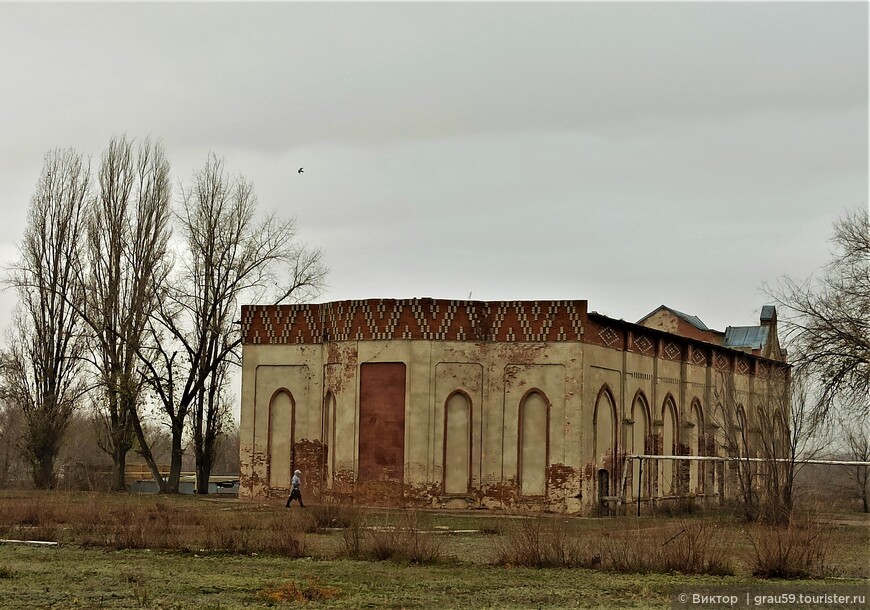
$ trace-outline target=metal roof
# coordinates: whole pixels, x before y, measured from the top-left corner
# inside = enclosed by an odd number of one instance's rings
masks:
[[[708,331],[710,330],[697,316],[691,315],[669,308],[668,309],[676,315],[700,330],[704,331]]]
[[[775,317],[776,313],[775,306],[771,305],[763,305],[761,311],[760,317],[761,321],[770,321]]]
[[[703,331],[711,331],[697,316],[690,315],[679,311],[665,305],[662,305],[639,320],[638,323],[642,322],[657,312],[663,309],[667,310],[690,324],[696,328]]]
[[[748,326],[734,327],[730,326],[726,328],[724,343],[725,347],[749,347],[753,349],[762,349],[767,342],[769,334],[769,326]]]

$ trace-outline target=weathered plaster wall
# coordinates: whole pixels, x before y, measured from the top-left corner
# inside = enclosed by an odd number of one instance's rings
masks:
[[[638,478],[642,502],[691,493],[724,498],[733,482],[726,481],[722,469],[660,460],[639,475],[639,467],[623,468],[625,453],[710,455],[723,445],[726,427],[734,425],[727,404],[746,404],[747,419],[752,418],[752,398],[772,375],[770,365],[753,357],[585,312],[585,302],[491,304],[419,301],[386,303],[374,301],[291,307],[278,313],[274,308],[243,309],[244,328],[241,441],[242,475],[240,497],[259,497],[284,493],[293,467],[302,470],[306,493],[319,497],[325,492],[370,504],[458,507],[521,507],[573,512],[601,510],[601,496],[615,497],[625,485],[629,502],[637,498]],[[292,427],[280,411],[285,394],[292,397]],[[393,373],[365,381],[372,364]],[[289,437],[291,452],[283,451],[280,439]]]

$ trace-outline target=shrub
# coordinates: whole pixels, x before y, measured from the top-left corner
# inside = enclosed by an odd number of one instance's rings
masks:
[[[725,547],[720,526],[704,521],[690,523],[684,522],[681,528],[676,534],[661,545],[661,566],[664,571],[688,574],[731,575],[735,572],[730,561],[730,550]]]
[[[793,519],[788,525],[769,525],[757,524],[748,531],[753,548],[752,567],[754,575],[766,578],[807,578],[823,576],[831,543],[830,536],[827,531],[829,524],[820,522],[812,517],[803,519]]]
[[[644,541],[644,533],[639,529],[634,532],[606,532],[602,538],[602,566],[615,571],[625,573],[644,573],[661,571],[660,562],[660,553],[656,544],[650,544],[648,540]]]
[[[358,559],[362,557],[365,534],[364,523],[361,514],[357,514],[355,518],[351,520],[342,532],[342,543],[345,556],[354,559]]]
[[[354,522],[359,520],[360,516],[360,510],[349,502],[342,502],[331,499],[327,499],[325,503],[317,505],[311,505],[308,511],[313,520],[314,530],[318,531],[325,528],[347,528]]]
[[[288,518],[283,514],[270,520],[265,531],[260,532],[261,538],[258,544],[252,545],[261,551],[296,558],[304,556],[306,548],[305,532],[311,528],[311,519],[302,514],[295,513]]]
[[[703,521],[693,522],[682,521],[677,530],[645,529],[638,528],[627,532],[611,532],[604,535],[603,542],[603,566],[618,572],[631,573],[664,573],[679,572],[685,574],[729,575],[734,573],[730,553],[719,527]]]
[[[533,517],[516,519],[506,525],[496,543],[496,560],[498,564],[531,567],[593,567],[600,562],[600,556],[591,551],[586,541],[574,535],[569,525],[569,519]]]
[[[360,518],[354,519],[342,534],[344,551],[348,557],[358,559],[388,560],[424,564],[434,562],[441,558],[441,541],[430,533],[420,530],[417,512],[413,511],[402,515],[398,525],[391,525],[384,521],[377,526],[368,525]]]

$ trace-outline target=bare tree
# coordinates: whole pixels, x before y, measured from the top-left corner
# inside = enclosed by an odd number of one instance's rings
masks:
[[[22,442],[25,432],[25,425],[22,413],[18,410],[11,407],[4,402],[0,402],[0,487],[17,486],[30,479],[29,466],[22,457]]]
[[[224,423],[222,432],[218,439],[214,462],[212,463],[213,473],[228,475],[233,474],[238,475],[240,471],[240,461],[239,448],[240,440],[238,424],[232,418],[228,417]]]
[[[272,303],[303,300],[318,294],[326,274],[319,250],[309,250],[297,242],[294,220],[279,222],[273,215],[258,221],[256,213],[257,200],[251,183],[242,177],[228,175],[223,162],[212,154],[203,169],[196,173],[193,186],[185,190],[177,221],[185,242],[180,266],[159,312],[153,331],[159,340],[155,356],[146,362],[147,376],[171,422],[173,445],[168,490],[176,490],[181,466],[184,422],[191,411],[195,454],[197,458],[197,490],[206,494],[219,428],[222,393],[227,365],[238,363],[241,337],[236,321],[241,297],[255,301],[265,299]]]
[[[85,347],[82,320],[75,305],[83,298],[76,280],[82,260],[81,236],[84,231],[86,205],[90,190],[90,169],[88,163],[74,151],[58,149],[47,154],[28,213],[28,223],[20,249],[20,260],[8,270],[7,284],[18,290],[19,302],[10,336],[9,345],[2,358],[3,392],[7,404],[23,413],[26,425],[25,452],[31,464],[34,482],[38,488],[52,487],[55,482],[55,462],[63,436],[75,407],[85,388],[80,374]]]
[[[147,322],[156,309],[171,265],[168,252],[171,188],[168,163],[160,145],[146,140],[134,148],[134,143],[125,137],[116,137],[111,140],[102,157],[99,173],[99,192],[91,205],[87,228],[87,259],[90,265],[82,279],[86,295],[83,314],[93,333],[93,361],[101,394],[98,405],[105,422],[104,448],[113,458],[112,489],[124,490],[126,456],[136,436],[140,449],[159,482],[159,476],[139,419],[138,406],[142,383],[138,370],[147,335]]]
[[[796,478],[805,461],[817,458],[826,446],[827,421],[819,416],[810,377],[783,364],[769,363],[766,376],[756,378],[754,392],[738,390],[731,373],[720,373],[714,393],[721,408],[715,416],[717,428],[722,431],[719,441],[723,455],[731,460],[727,466],[732,482],[736,487],[742,513],[746,521],[761,521],[780,524],[789,522],[793,514],[796,497]]]
[[[866,399],[870,393],[870,225],[866,208],[846,215],[835,222],[833,242],[836,248],[832,259],[824,268],[820,277],[799,281],[788,278],[781,279],[776,288],[766,288],[785,313],[782,319],[783,328],[793,347],[790,360],[798,368],[807,369],[817,380],[820,399],[818,403],[820,413],[825,416],[829,414],[836,399],[852,406],[852,416],[866,418],[870,413],[870,402]]]
[[[870,462],[870,422],[865,417],[856,422],[843,418],[839,423],[849,460]],[[849,490],[853,496],[861,499],[863,512],[870,513],[870,467],[863,465],[848,466],[850,483]]]
[[[811,380],[804,372],[795,371],[784,385],[769,385],[758,407],[757,414],[759,457],[763,458],[759,473],[762,495],[760,519],[774,523],[787,523],[791,520],[796,499],[795,481],[806,460],[817,459],[827,444],[827,428],[825,419],[819,417],[819,412],[813,399],[814,392],[811,386]]]
[[[758,468],[753,460],[755,448],[752,442],[750,424],[747,416],[746,407],[750,397],[736,388],[732,373],[721,372],[718,376],[717,382],[714,388],[714,394],[718,407],[714,412],[712,420],[720,432],[717,452],[721,452],[723,456],[731,459],[722,470],[720,476],[726,477],[736,483],[740,508],[747,521],[755,521],[759,515],[758,478]]]

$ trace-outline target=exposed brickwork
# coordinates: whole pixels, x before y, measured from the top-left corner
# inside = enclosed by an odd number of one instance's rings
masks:
[[[386,480],[379,480],[377,481],[358,481],[354,496],[355,502],[365,505],[374,506],[404,506],[403,490],[404,491],[402,483],[398,481]]]
[[[328,488],[330,496],[363,504],[388,506],[533,508],[539,510],[579,510],[598,505],[599,470],[605,470],[608,497],[621,495],[625,448],[615,440],[623,438],[622,418],[613,418],[614,449],[590,458],[595,430],[591,419],[595,387],[612,383],[610,373],[588,372],[600,364],[618,368],[622,349],[635,354],[623,360],[623,372],[645,388],[649,380],[660,392],[677,394],[681,383],[691,383],[692,395],[702,395],[705,375],[691,367],[712,367],[715,371],[779,378],[788,374],[788,366],[688,337],[587,312],[585,301],[489,302],[422,299],[397,300],[375,299],[309,305],[245,306],[242,313],[242,334],[246,345],[303,345],[301,349],[253,349],[253,362],[270,365],[284,358],[305,362],[312,374],[299,383],[308,383],[302,434],[324,440],[301,440],[293,445],[294,466],[303,471],[304,497],[317,501]],[[577,443],[573,426],[581,427],[583,454],[563,450],[553,453],[570,462],[547,465],[545,496],[521,495],[513,462],[497,462],[498,451],[516,451],[517,425],[514,413],[509,427],[505,408],[492,400],[535,388],[537,378],[555,388],[547,394],[566,419],[564,442]],[[470,392],[474,406],[474,448],[469,494],[444,495],[442,487],[447,447],[443,444],[440,461],[431,445],[431,434],[442,434],[443,398],[456,389]],[[268,460],[261,443],[242,449],[242,497],[287,493],[268,487]],[[685,495],[688,491],[690,463],[644,459],[642,498],[656,498],[663,482],[662,469],[672,471],[673,490]],[[699,480],[709,495],[724,486],[724,466],[697,464]],[[256,384],[250,404],[261,401],[256,421],[268,423],[268,397],[272,385],[280,387],[282,380],[267,378],[262,389]],[[662,421],[649,422],[643,453],[662,455]],[[715,453],[712,428],[709,436],[697,430],[697,447],[676,446],[679,455]],[[440,376],[434,373],[442,363],[474,367],[481,373]],[[469,345],[407,345],[406,341],[468,341]],[[653,358],[691,364],[682,368],[666,363],[655,376]],[[565,368],[564,380],[555,368],[532,376],[532,368],[552,364]],[[631,467],[625,474],[632,498],[637,492]],[[436,415],[425,418],[426,396],[435,403]],[[612,352],[575,345],[552,345],[562,342],[579,342],[603,347]],[[687,441],[677,426],[674,443]],[[634,387],[624,389],[628,408]],[[430,426],[428,442],[421,441],[426,424]],[[581,465],[569,465],[577,455],[583,455]],[[378,341],[367,346],[356,341]]]
[[[667,360],[675,361],[679,361],[683,359],[683,353],[686,346],[674,341],[663,341],[661,344],[661,350],[660,357]]]
[[[322,495],[322,484],[324,477],[324,465],[325,447],[320,441],[304,439],[294,444],[295,468],[302,472],[303,486],[303,497],[318,501]]]
[[[562,464],[552,464],[547,467],[546,478],[546,482],[548,495],[559,497],[577,496],[580,492],[581,473],[573,467]]]
[[[406,367],[403,363],[370,363],[360,365],[360,390],[359,481],[366,482],[391,481],[401,483],[403,479],[404,460],[405,407]]]
[[[721,344],[724,338],[724,333],[719,331],[711,330],[704,331],[678,316],[663,306],[637,323],[640,325],[660,330],[696,340],[716,344]]]
[[[404,502],[405,506],[410,507],[425,508],[434,506],[441,495],[441,485],[434,483],[433,484],[413,486],[409,485],[405,485],[404,496]]]
[[[343,497],[349,496],[353,496],[354,490],[354,476],[352,470],[346,469],[337,469],[334,475],[333,479],[332,494]]]
[[[614,324],[610,324],[611,320],[603,316],[597,316],[590,314],[587,318],[587,328],[584,334],[584,342],[620,350],[625,349],[625,343],[622,329]]]
[[[425,340],[523,342],[578,341],[582,338],[586,311],[586,301],[513,301],[501,302],[455,301],[428,299],[370,299],[318,304],[263,306],[252,305],[242,307],[242,341],[247,344],[283,344],[335,342],[362,340]]]
[[[630,335],[630,350],[645,355],[652,355],[654,348],[654,343],[650,338],[644,335]]]
[[[515,477],[507,477],[503,482],[493,482],[485,486],[483,491],[484,499],[495,500],[504,508],[508,508],[514,505],[519,494],[519,489]]]
[[[709,354],[710,354],[709,350],[693,345],[694,346],[690,346],[689,360],[692,364],[700,366],[708,366],[710,362]]]

